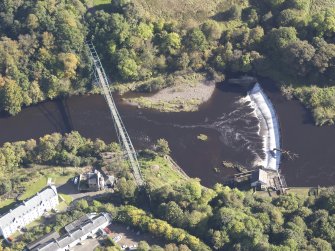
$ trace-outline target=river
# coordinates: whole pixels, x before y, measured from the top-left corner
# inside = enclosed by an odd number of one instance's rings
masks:
[[[237,162],[247,167],[251,166],[256,157],[263,157],[261,140],[257,133],[258,129],[258,123],[253,111],[243,99],[250,87],[243,87],[235,85],[219,84],[210,100],[204,104],[198,112],[186,113],[162,113],[140,109],[128,105],[121,101],[120,97],[116,97],[117,106],[132,139],[136,150],[151,146],[158,138],[164,138],[168,140],[172,152],[172,156],[181,167],[192,177],[200,177],[203,184],[209,186],[222,181],[226,177],[234,173],[234,170],[222,168],[222,160]],[[288,150],[300,156],[294,160],[283,159],[281,169],[289,186],[325,186],[334,185],[335,167],[335,126],[315,127],[310,113],[296,100],[286,101],[270,80],[261,80],[262,87],[273,102],[280,121],[282,134],[282,148]],[[86,137],[93,138],[101,138],[108,142],[116,140],[115,132],[109,110],[103,97],[98,95],[76,96],[61,100],[50,101],[26,108],[15,117],[0,115],[0,144],[9,141],[25,140],[42,136],[49,133],[58,132],[64,133],[76,130]],[[208,141],[203,141],[196,138],[200,134],[208,135]],[[213,171],[216,166],[220,172]]]

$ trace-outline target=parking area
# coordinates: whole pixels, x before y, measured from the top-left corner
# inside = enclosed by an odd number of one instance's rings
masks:
[[[163,243],[156,238],[155,238],[151,235],[147,233],[142,233],[124,225],[113,223],[107,228],[111,231],[110,232],[109,234],[117,244],[124,250],[136,250],[137,246],[140,241],[145,241],[149,243],[151,245],[164,245]]]

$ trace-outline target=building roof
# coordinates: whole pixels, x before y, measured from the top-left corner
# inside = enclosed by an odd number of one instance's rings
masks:
[[[52,242],[48,242],[34,249],[31,250],[34,251],[45,251],[63,249],[65,248],[72,243],[76,241],[82,237],[86,235],[95,229],[99,228],[101,226],[106,223],[110,223],[112,219],[110,215],[107,213],[101,213],[97,215],[95,214],[88,214],[86,218],[88,219],[83,221],[82,220],[81,224],[77,225],[78,221],[79,220],[83,218],[83,217],[74,222],[76,226],[76,227],[72,229],[68,232],[60,237],[56,239]]]
[[[268,184],[268,176],[267,172],[262,169],[259,169],[252,174],[252,178],[251,183],[258,182],[259,182],[266,185]]]
[[[47,234],[34,241],[26,246],[27,250],[31,250],[36,248],[42,245],[46,245],[48,243],[56,241],[54,240],[60,237],[59,233],[54,231]]]
[[[81,225],[84,222],[90,219],[89,216],[90,215],[85,214],[85,215],[74,221],[64,227],[65,231],[68,232],[69,232]]]
[[[33,210],[45,201],[47,201],[51,199],[56,196],[58,196],[57,191],[55,186],[49,186],[38,193],[26,201],[23,201],[20,205],[13,209],[12,209],[7,213],[0,218],[0,228],[4,228],[14,222],[16,218],[19,218]]]

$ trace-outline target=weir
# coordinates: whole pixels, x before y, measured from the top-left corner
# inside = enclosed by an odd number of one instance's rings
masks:
[[[257,164],[264,167],[265,169],[278,170],[280,165],[281,156],[281,152],[276,149],[281,149],[280,140],[280,134],[279,121],[276,113],[271,101],[266,95],[259,84],[260,83],[256,83],[252,90],[247,94],[250,98],[252,107],[254,108],[258,118],[260,122],[260,134],[263,138],[263,149],[265,154],[265,158],[259,161]]]
[[[277,191],[284,193],[286,192],[287,186],[284,176],[281,175],[279,170],[281,157],[280,133],[279,120],[273,105],[269,98],[265,94],[259,83],[256,83],[252,90],[248,94],[249,98],[250,96],[251,105],[255,110],[255,111],[260,123],[260,128],[259,133],[263,138],[263,142],[264,158],[256,164],[262,166],[264,171],[266,171],[266,175],[268,180],[268,186],[273,188]]]

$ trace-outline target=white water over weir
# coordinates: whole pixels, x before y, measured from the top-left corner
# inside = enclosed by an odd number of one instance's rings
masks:
[[[256,114],[260,122],[260,129],[259,133],[263,138],[263,149],[266,157],[256,162],[256,164],[265,168],[278,171],[280,163],[281,156],[281,152],[275,149],[281,149],[280,142],[280,134],[279,121],[276,113],[272,103],[266,95],[259,84],[260,83],[256,83],[252,90],[247,94],[251,101],[251,105],[255,110]]]

